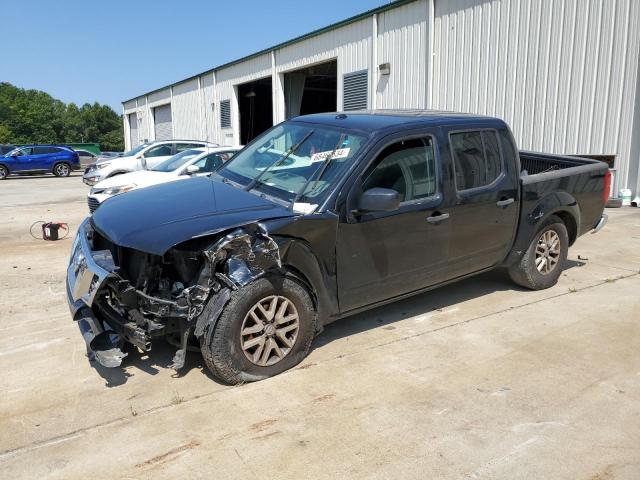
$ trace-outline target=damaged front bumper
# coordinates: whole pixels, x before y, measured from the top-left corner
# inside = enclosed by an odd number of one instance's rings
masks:
[[[247,284],[271,269],[281,267],[278,245],[267,235],[265,227],[258,223],[238,228],[219,238],[198,253],[202,260],[202,265],[193,281],[187,287],[181,284],[178,292],[165,288],[158,291],[140,290],[122,276],[114,261],[111,250],[93,250],[92,241],[94,232],[87,218],[81,225],[74,241],[67,273],[67,297],[73,319],[77,322],[87,346],[88,355],[106,367],[118,367],[126,355],[121,349],[125,341],[148,352],[155,337],[178,336],[179,348],[175,355],[172,367],[179,370],[184,364],[189,336],[201,337],[207,324],[215,321],[227,302],[231,291]]]

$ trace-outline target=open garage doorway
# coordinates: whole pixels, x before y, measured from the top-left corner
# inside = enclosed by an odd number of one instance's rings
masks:
[[[237,86],[240,123],[240,138],[241,144],[245,145],[261,133],[270,128],[273,124],[272,81],[271,77],[268,77]]]
[[[337,60],[318,64],[284,74],[285,102],[287,119],[297,116],[315,113],[332,112],[337,110]]]

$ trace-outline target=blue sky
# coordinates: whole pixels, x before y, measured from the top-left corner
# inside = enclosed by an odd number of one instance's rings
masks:
[[[2,21],[2,34],[0,42],[0,81],[7,81],[19,87],[40,89],[66,102],[84,103],[97,101],[108,104],[120,113],[123,100],[181,79],[389,2],[382,0],[249,0],[222,1],[188,0],[169,2],[142,0],[38,0],[0,0],[0,17]]]

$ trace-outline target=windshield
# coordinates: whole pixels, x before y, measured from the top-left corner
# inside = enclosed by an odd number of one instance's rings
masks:
[[[124,153],[123,156],[131,156],[135,155],[145,148],[149,146],[151,144],[149,143],[145,143],[139,145],[135,147],[129,151]]]
[[[357,153],[367,140],[366,135],[353,133],[340,129],[334,129],[317,125],[289,122],[277,126],[265,133],[236,155],[216,173],[252,189],[256,189],[287,201],[298,201],[315,206],[319,205],[331,184],[350,164]]]
[[[190,149],[181,152],[167,159],[151,169],[152,171],[165,172],[170,172],[176,170],[195,157],[204,153],[200,150]]]

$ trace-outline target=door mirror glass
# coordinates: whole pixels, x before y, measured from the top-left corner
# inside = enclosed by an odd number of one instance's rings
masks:
[[[362,212],[389,212],[398,210],[400,203],[400,196],[398,192],[394,190],[385,188],[376,188],[378,187],[366,190],[359,199],[358,206],[358,210]]]
[[[190,175],[194,174],[200,171],[200,167],[196,165],[189,165],[186,170],[186,172],[189,176]]]

